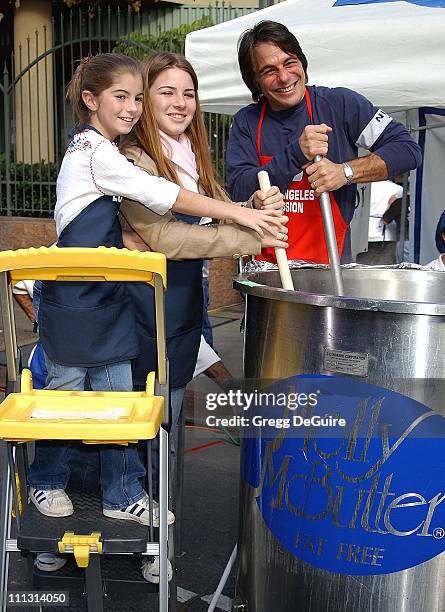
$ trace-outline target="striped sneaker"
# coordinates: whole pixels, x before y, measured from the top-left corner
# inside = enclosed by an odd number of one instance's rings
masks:
[[[63,567],[64,567],[67,561],[63,558],[58,555],[48,552],[43,553],[38,553],[34,562],[34,565],[40,570],[46,572],[52,572],[57,571]]]
[[[63,489],[47,490],[40,490],[30,486],[30,499],[42,515],[53,517],[66,517],[72,515],[74,511],[72,502]]]
[[[153,584],[159,584],[160,580],[160,571],[159,556],[156,556],[144,561],[142,565],[142,575],[145,580]],[[173,573],[173,569],[170,561],[167,558],[167,570],[168,582],[172,581]]]
[[[108,517],[123,520],[128,520],[138,522],[144,525],[152,524],[149,521],[149,498],[146,493],[141,499],[125,508],[117,510],[103,509],[103,514]],[[153,500],[153,527],[159,527],[159,504]],[[174,514],[168,510],[168,516],[167,521],[169,525],[173,524],[175,519]]]

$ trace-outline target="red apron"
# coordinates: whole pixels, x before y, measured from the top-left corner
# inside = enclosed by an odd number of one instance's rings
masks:
[[[316,263],[329,263],[320,204],[314,190],[309,182],[306,172],[302,171],[292,179],[284,196],[284,212],[289,217],[288,228],[288,243],[287,256],[289,260],[304,260]],[[348,226],[341,215],[338,205],[332,193],[329,193],[339,253],[342,254]],[[267,165],[274,157],[261,155],[261,130],[267,103],[263,103],[259,121],[257,133],[257,149],[260,165]],[[263,249],[257,259],[276,263],[274,248]],[[310,120],[313,124],[312,105],[306,88],[305,95]]]

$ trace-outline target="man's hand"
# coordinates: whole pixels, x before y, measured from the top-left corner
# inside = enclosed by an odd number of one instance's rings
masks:
[[[337,164],[325,158],[324,157],[321,161],[308,164],[303,167],[306,171],[310,183],[312,187],[316,192],[318,196],[324,192],[333,191],[347,184],[347,181],[342,164]]]
[[[328,151],[328,133],[332,131],[331,127],[323,123],[318,125],[307,125],[304,129],[299,139],[299,144],[302,151],[306,158],[310,161],[314,159],[316,155],[326,156]]]
[[[272,209],[281,210],[284,206],[283,196],[279,190],[279,187],[274,186],[267,192],[263,192],[259,190],[254,193],[253,200],[253,207],[257,209]]]

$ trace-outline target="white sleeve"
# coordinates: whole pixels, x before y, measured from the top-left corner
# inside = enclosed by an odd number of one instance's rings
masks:
[[[445,271],[445,266],[442,260],[442,256],[441,254],[438,258],[426,264],[424,264],[424,267],[426,267],[434,271]]]
[[[32,300],[33,296],[33,291],[34,281],[26,280],[22,280],[24,281],[19,281],[14,285],[13,290],[13,294],[20,295],[28,295]]]
[[[381,185],[386,187],[385,192],[384,190],[385,198],[389,201],[390,197],[394,197],[397,199],[401,198],[403,195],[403,187],[391,181],[384,181]]]
[[[159,215],[169,212],[177,199],[180,187],[162,178],[150,175],[127,160],[110,141],[103,139],[95,146],[91,154],[90,165],[93,182],[98,190],[105,195],[115,195],[125,197],[139,202]]]
[[[221,360],[221,359],[218,355],[213,349],[206,341],[201,334],[200,345],[197,360],[194,373],[192,378],[196,378],[200,374],[206,370],[212,365],[217,362]]]

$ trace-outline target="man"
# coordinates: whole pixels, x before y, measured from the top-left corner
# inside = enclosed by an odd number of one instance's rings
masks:
[[[420,148],[412,139],[405,128],[356,92],[343,88],[307,86],[307,60],[295,36],[283,24],[263,20],[240,37],[238,56],[242,76],[255,102],[235,114],[227,151],[227,173],[229,190],[233,200],[243,200],[258,187],[257,172],[262,168],[269,173],[271,184],[278,186],[285,195],[285,213],[290,217],[288,258],[327,263],[328,258],[318,197],[322,192],[330,192],[338,247],[343,262],[351,261],[349,227],[354,211],[356,191],[353,183],[385,180],[417,167],[421,160]],[[274,262],[273,249],[266,249],[259,258]],[[357,146],[370,150],[366,157],[357,158]],[[316,155],[324,157],[320,162],[313,162]]]

